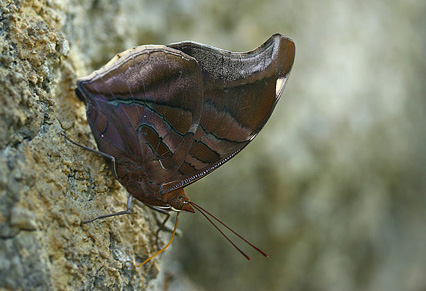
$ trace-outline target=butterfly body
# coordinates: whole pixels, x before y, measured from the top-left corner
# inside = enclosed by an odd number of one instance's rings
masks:
[[[189,200],[184,191],[184,187],[208,174],[229,160],[244,148],[260,131],[270,116],[283,90],[294,60],[294,45],[292,41],[277,33],[256,50],[245,53],[233,53],[208,46],[190,42],[177,43],[166,46],[140,46],[119,54],[103,67],[77,82],[76,94],[87,104],[87,117],[100,152],[114,158],[113,169],[119,181],[131,195],[147,205],[170,210],[194,212]]]

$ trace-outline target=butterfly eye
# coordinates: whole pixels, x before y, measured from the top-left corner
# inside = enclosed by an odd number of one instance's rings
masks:
[[[173,209],[180,210],[183,208],[184,204],[184,199],[181,197],[177,197],[175,198],[170,201],[170,205]]]

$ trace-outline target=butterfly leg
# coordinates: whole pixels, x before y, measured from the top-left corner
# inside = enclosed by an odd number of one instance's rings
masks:
[[[89,220],[82,222],[85,224],[92,222],[98,219],[101,219],[109,217],[123,215],[127,214],[131,214],[131,209],[133,196],[131,195],[130,194],[127,203],[127,209],[125,210],[114,213],[103,215],[99,216]]]
[[[165,215],[165,219],[160,223],[156,215],[155,218],[159,226],[156,232],[156,240],[155,242],[158,248],[161,248],[158,243],[160,231],[165,230],[169,232],[172,232],[172,230],[165,227],[166,224],[170,217],[170,212],[160,208],[148,205],[146,205],[150,208],[160,213]]]
[[[116,179],[119,180],[118,177],[116,170],[115,157],[112,156],[94,149],[87,147],[76,142],[72,140],[67,136],[63,133],[59,133],[66,138],[69,142],[91,152],[98,154],[110,160],[112,163],[113,174]]]

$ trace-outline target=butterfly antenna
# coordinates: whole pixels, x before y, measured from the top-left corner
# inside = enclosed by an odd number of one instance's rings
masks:
[[[177,228],[178,222],[179,212],[177,212],[175,224],[173,232],[170,240],[168,244],[160,250],[150,257],[140,264],[138,265],[137,266],[134,260],[133,261],[133,266],[137,268],[142,266],[161,253],[170,246],[174,238]]]
[[[239,252],[249,260],[251,259],[227,237],[218,227],[208,216],[208,215],[214,219],[221,224],[238,237],[254,249],[263,255],[263,256],[268,257],[268,255],[257,247],[255,246],[246,239],[239,234],[228,226],[223,222],[212,214],[197,204],[193,202],[190,202],[211,224],[239,251]]]

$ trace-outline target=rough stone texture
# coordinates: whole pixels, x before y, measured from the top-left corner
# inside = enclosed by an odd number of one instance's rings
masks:
[[[168,286],[174,290],[426,290],[425,270],[426,172],[425,97],[426,2],[421,0],[338,1],[276,0],[255,1],[201,0],[147,0],[29,1],[1,1],[0,130],[0,287],[28,289],[142,289],[158,274],[152,289]],[[58,134],[63,131],[83,144],[95,147],[84,113],[85,108],[72,93],[76,78],[85,75],[106,62],[116,53],[135,45],[151,43],[161,44],[189,39],[232,50],[252,49],[276,32],[282,32],[296,42],[296,62],[286,90],[270,121],[252,144],[228,164],[187,189],[190,198],[220,217],[268,253],[271,258],[265,259],[250,251],[253,261],[247,262],[199,215],[180,215],[183,236],[177,238],[164,257],[137,271],[126,265],[133,258],[140,260],[155,249],[152,235],[156,229],[150,211],[135,206],[135,215],[81,225],[83,219],[123,209],[127,196],[105,167],[102,159],[66,143]]]
[[[0,288],[28,290],[69,290],[142,289],[158,274],[157,262],[136,270],[131,263],[132,259],[142,260],[155,249],[154,245],[155,224],[150,213],[137,206],[133,208],[135,215],[82,225],[82,220],[121,209],[125,207],[127,195],[105,167],[102,158],[67,143],[59,133],[64,132],[84,144],[95,147],[90,131],[85,120],[85,107],[75,96],[73,90],[77,74],[81,76],[92,69],[86,60],[94,55],[101,59],[107,52],[120,50],[120,33],[113,27],[120,18],[116,14],[119,6],[118,1],[38,1],[0,1],[1,20],[0,35],[0,96],[1,100],[0,115]],[[102,30],[112,41],[104,49],[98,36]],[[102,17],[92,17],[95,9],[97,13],[102,13]],[[91,30],[93,24],[98,30]],[[103,6],[97,10],[96,5]]]

